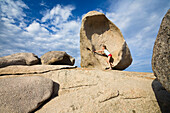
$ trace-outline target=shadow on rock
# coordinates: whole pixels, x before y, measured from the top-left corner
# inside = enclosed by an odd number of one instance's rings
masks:
[[[170,93],[167,91],[166,90],[156,78],[152,83],[152,88],[154,92],[160,108],[162,113],[170,113]]]
[[[54,98],[58,96],[58,94],[60,86],[58,83],[54,82],[53,83],[53,93],[51,97],[47,100],[42,103],[40,103],[36,106],[40,106],[38,108],[31,112],[32,113],[33,113],[39,110],[40,109],[47,103]]]
[[[89,19],[88,17],[84,24],[84,28],[86,31],[86,35],[89,40],[93,39],[92,38],[92,35],[96,33],[99,35],[103,34],[104,32],[109,30],[110,28],[109,24],[110,24],[108,20],[105,16],[100,16],[96,15],[98,16],[91,16]]]
[[[60,85],[58,83],[54,82],[53,83],[54,87],[53,85],[53,96],[52,94],[51,99],[56,98],[54,97],[58,96],[59,89]]]

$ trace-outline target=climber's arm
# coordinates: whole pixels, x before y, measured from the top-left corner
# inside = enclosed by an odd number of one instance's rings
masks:
[[[100,52],[102,53],[104,50],[100,50],[96,51],[93,51],[97,53]]]

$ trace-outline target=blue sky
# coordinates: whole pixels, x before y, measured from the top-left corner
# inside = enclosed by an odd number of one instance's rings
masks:
[[[80,40],[79,34],[80,30],[81,22],[83,15],[90,11],[95,10],[103,13],[114,23],[119,27],[130,49],[133,59],[133,64],[126,69],[126,71],[152,72],[151,63],[152,51],[153,47],[159,28],[162,19],[165,14],[170,7],[170,3],[169,0],[0,0],[0,57],[20,52],[30,52],[34,53],[40,57],[40,56],[49,51],[65,51],[76,59],[76,64],[74,65],[80,66],[80,61],[79,38]]]

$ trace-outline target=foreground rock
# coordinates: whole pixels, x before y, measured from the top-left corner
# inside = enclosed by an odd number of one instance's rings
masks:
[[[32,76],[30,77],[20,77],[10,78],[0,79],[0,112],[3,113],[26,113],[30,112],[34,110],[38,107],[46,100],[50,98],[53,93],[53,84],[52,80],[42,77],[36,76]]]
[[[37,56],[35,54],[31,53],[15,53],[17,54],[13,54],[8,56],[0,57],[0,68],[3,67],[9,66],[12,65],[32,65],[39,64],[39,60]]]
[[[48,52],[41,56],[41,60],[42,64],[47,65],[74,65],[75,61],[75,59],[71,56],[66,53],[67,52],[61,51],[51,51],[49,52]]]
[[[55,98],[45,105],[36,113],[56,112],[67,113],[73,112],[76,113],[96,113],[101,112],[113,113],[111,112],[119,113],[123,112],[128,113],[132,112],[141,113],[158,113],[164,111],[170,111],[168,107],[170,105],[168,101],[164,100],[170,100],[170,94],[163,89],[159,89],[159,91],[152,89],[160,85],[156,83],[152,84],[155,78],[152,73],[134,73],[130,72],[110,71],[93,70],[79,69],[73,70],[61,70],[52,73],[44,74],[44,76],[53,80],[60,84],[59,96]],[[161,110],[157,101],[158,100],[162,102],[162,108]],[[155,94],[160,93],[159,92],[167,92],[159,95],[156,99]],[[163,96],[165,98],[159,98]]]
[[[118,71],[106,71],[90,69],[83,69],[79,68],[73,69],[63,69],[59,66],[49,65],[36,65],[34,66],[11,66],[4,68],[0,69],[1,75],[0,80],[6,78],[12,77],[35,76],[42,76],[53,80],[54,82],[59,83],[60,87],[58,94],[58,96],[47,103],[40,109],[35,112],[40,113],[68,113],[72,112],[76,113],[93,112],[91,113],[104,112],[109,112],[107,113],[113,112],[117,113],[122,112],[153,113],[157,113],[165,111],[169,111],[169,105],[168,101],[170,98],[170,94],[166,90],[161,88],[159,82],[155,80],[155,76],[151,73],[130,72]],[[160,110],[159,104],[163,105]]]
[[[95,54],[91,51],[96,50],[101,50],[101,48],[103,44],[107,46],[107,48],[111,53],[113,56],[114,61],[113,62],[114,68],[117,69],[121,70],[125,69],[131,64],[132,60],[131,54],[129,49],[127,45],[119,28],[115,25],[109,20],[108,20],[104,14],[96,11],[92,11],[88,13],[83,17],[82,22],[80,33],[80,41],[81,61],[81,67],[90,68],[105,68],[109,65],[106,62],[107,57],[97,54]]]
[[[154,46],[153,50],[152,63],[152,68],[155,75],[164,87],[165,89],[166,87],[166,90],[170,92],[170,8],[167,13],[164,17],[161,24],[156,40]]]

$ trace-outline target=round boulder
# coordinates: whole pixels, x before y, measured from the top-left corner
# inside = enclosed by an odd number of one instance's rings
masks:
[[[164,17],[160,26],[160,28],[156,39],[155,42],[153,50],[152,63],[152,69],[154,73],[154,74],[158,79],[166,90],[170,92],[170,8]]]
[[[53,93],[53,81],[49,79],[43,77],[37,76],[27,76],[23,77],[18,77],[10,78],[0,79],[0,112],[3,113],[29,113],[33,111],[41,105],[45,101],[51,97]]]
[[[75,61],[75,59],[71,56],[66,53],[67,52],[61,51],[50,51],[41,56],[41,63],[44,65],[74,65]]]
[[[131,64],[132,60],[131,54],[127,44],[126,43],[121,32],[119,28],[114,24],[102,13],[95,11],[90,11],[83,17],[81,26],[80,35],[80,42],[81,62],[81,67],[90,68],[97,68],[102,69],[108,66],[107,62],[106,61],[107,57],[102,56],[104,55],[97,54],[92,51],[97,50],[101,50],[103,44],[105,45],[112,55],[113,59],[113,63],[114,69],[123,70],[125,69]]]

